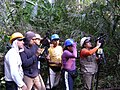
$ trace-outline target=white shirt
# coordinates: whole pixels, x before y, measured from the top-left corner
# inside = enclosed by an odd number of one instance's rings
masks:
[[[15,40],[12,45],[12,47],[7,53],[5,56],[4,64],[5,76],[5,80],[8,81],[13,81],[19,86],[17,87],[22,87],[24,85],[23,78],[23,70],[21,64],[22,66],[22,62],[19,54],[19,50],[17,44],[17,40]]]

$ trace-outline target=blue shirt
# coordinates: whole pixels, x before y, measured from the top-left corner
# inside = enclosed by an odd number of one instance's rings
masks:
[[[33,78],[37,76],[38,76],[38,57],[36,55],[37,49],[38,49],[37,45],[33,45],[32,47],[27,47],[27,45],[24,49],[24,51],[20,53],[20,55],[22,60],[22,64],[24,75],[31,77],[33,77]]]

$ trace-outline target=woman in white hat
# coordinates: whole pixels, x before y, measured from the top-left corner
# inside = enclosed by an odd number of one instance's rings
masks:
[[[92,81],[97,71],[98,67],[96,60],[97,57],[96,57],[95,53],[101,45],[101,42],[100,44],[98,40],[97,43],[96,48],[95,46],[92,50],[91,47],[92,49],[92,45],[90,41],[91,38],[89,37],[83,37],[80,42],[80,44],[82,48],[80,51],[80,63],[82,75],[83,76],[84,90],[92,90]]]

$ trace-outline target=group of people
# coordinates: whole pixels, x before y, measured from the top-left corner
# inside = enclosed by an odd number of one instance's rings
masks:
[[[49,70],[48,74],[48,78],[46,84],[44,82],[40,74],[40,59],[41,55],[44,51],[44,48],[42,48],[38,47],[42,44],[39,42],[43,39],[40,35],[35,33],[31,31],[29,31],[25,33],[25,36],[23,36],[20,32],[16,32],[12,34],[10,38],[11,48],[6,54],[4,60],[5,82],[6,81],[5,86],[6,84],[6,90],[54,90],[57,85],[59,84],[60,78],[62,78],[63,90],[73,90],[74,81],[76,74],[76,68],[77,48],[77,44],[73,39],[69,38],[65,40],[63,48],[61,45],[60,47],[60,38],[58,34],[53,34],[51,37],[50,43],[50,47],[48,49],[48,53],[45,58],[47,58],[44,60],[47,60],[49,65],[48,66]],[[90,37],[83,37],[80,42],[80,44],[82,48],[80,51],[80,63],[83,80],[84,86],[84,90],[92,90],[92,81],[95,76],[95,75],[97,72],[98,67],[97,64],[97,59],[98,59],[95,53],[99,48],[101,45],[101,44],[98,40],[96,46],[97,47],[92,48],[92,45],[90,41]]]

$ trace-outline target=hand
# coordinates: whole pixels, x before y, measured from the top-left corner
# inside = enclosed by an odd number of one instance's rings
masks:
[[[24,85],[20,88],[23,90],[28,90],[26,85]]]
[[[62,64],[58,62],[54,63],[58,65],[58,66],[62,66]]]
[[[45,49],[43,48],[41,48],[41,55],[43,53]]]
[[[47,55],[46,59],[49,60],[50,60],[50,55]]]
[[[100,40],[97,41],[97,46],[100,47],[101,45],[102,44],[98,41]]]
[[[44,49],[38,48],[37,53],[36,51],[36,56],[38,56],[43,53]]]

